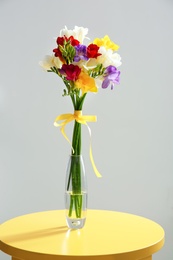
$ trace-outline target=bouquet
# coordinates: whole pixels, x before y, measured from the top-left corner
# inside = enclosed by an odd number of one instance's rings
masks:
[[[92,41],[87,37],[88,29],[86,28],[75,26],[73,30],[68,30],[67,27],[61,30],[59,35],[56,39],[56,45],[51,54],[44,57],[46,58],[39,64],[48,72],[56,73],[62,80],[65,86],[62,93],[63,97],[70,97],[74,109],[74,113],[70,113],[59,115],[55,120],[54,125],[60,128],[63,135],[70,144],[71,146],[71,155],[81,155],[81,124],[87,125],[90,134],[91,136],[91,132],[87,122],[96,122],[96,116],[89,115],[82,115],[82,110],[85,99],[89,91],[90,92],[97,93],[101,89],[107,89],[109,86],[113,91],[114,86],[120,82],[120,72],[118,68],[121,64],[121,58],[117,51],[120,47],[111,40],[108,35],[107,35],[102,38],[97,38]],[[70,201],[69,216],[71,216],[73,207],[77,218],[81,218],[81,211],[82,205],[81,196],[81,172],[80,167],[75,168],[75,163],[71,163],[71,172],[67,186],[72,182],[72,194],[78,195]],[[65,132],[65,125],[74,120],[74,124],[72,141],[70,141]],[[90,146],[90,157],[93,168],[97,176],[102,177],[96,167],[93,159],[91,145]],[[84,44],[84,41],[88,41],[88,44]]]

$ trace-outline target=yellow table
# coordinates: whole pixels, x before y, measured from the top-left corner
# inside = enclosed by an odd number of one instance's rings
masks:
[[[6,222],[0,226],[0,249],[4,252],[12,256],[12,260],[81,260],[96,260],[100,259],[105,260],[135,260],[139,259],[146,260],[151,260],[154,253],[161,249],[164,243],[164,231],[160,225],[148,219],[138,216],[130,214],[112,211],[96,210],[88,210],[86,223],[84,229],[75,230],[71,230],[66,227],[65,216],[65,210],[55,210],[53,211],[40,212],[17,217]]]

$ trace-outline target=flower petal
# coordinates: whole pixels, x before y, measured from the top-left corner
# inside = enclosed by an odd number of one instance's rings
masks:
[[[106,77],[102,84],[102,88],[104,88],[104,89],[108,87],[110,83],[109,79],[107,78]]]

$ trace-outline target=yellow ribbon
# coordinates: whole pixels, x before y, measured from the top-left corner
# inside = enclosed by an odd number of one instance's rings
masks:
[[[90,150],[89,155],[90,153],[90,159],[95,173],[97,177],[102,177],[98,170],[97,169],[95,164],[94,161],[92,153],[91,138],[91,130],[88,125],[87,122],[96,122],[97,120],[96,116],[90,115],[82,115],[82,111],[80,110],[76,110],[75,109],[74,114],[62,114],[56,117],[54,124],[55,125],[53,126],[60,127],[61,132],[65,138],[70,144],[72,148],[73,154],[74,152],[74,150],[70,141],[65,132],[65,128],[66,124],[67,124],[72,121],[75,120],[79,123],[84,124],[87,126],[90,136]],[[58,122],[63,120],[63,122],[59,123]]]

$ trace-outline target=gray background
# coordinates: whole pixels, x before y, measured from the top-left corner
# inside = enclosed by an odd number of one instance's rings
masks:
[[[65,171],[70,150],[69,145],[61,135],[59,130],[52,125],[57,114],[73,112],[70,99],[62,97],[63,84],[58,76],[44,72],[38,63],[46,54],[50,54],[55,45],[55,38],[59,35],[59,31],[66,25],[70,30],[76,25],[89,28],[89,37],[93,39],[108,34],[112,40],[120,45],[119,53],[122,57],[121,76],[121,84],[112,91],[100,89],[98,94],[88,94],[84,107],[84,113],[97,115],[98,123],[89,123],[92,131],[93,152],[96,164],[102,174],[102,179],[96,179],[89,158],[89,137],[87,129],[83,126],[83,153],[88,178],[89,200],[89,208],[113,210],[127,212],[143,216],[151,219],[162,225],[166,233],[166,240],[164,248],[153,256],[153,260],[173,260],[173,166],[172,162],[173,154],[173,72],[173,2],[169,0],[131,0],[84,1],[76,0],[71,1],[35,0],[0,0],[0,223],[17,216],[33,212],[63,208]],[[67,135],[71,134],[73,123],[67,126]],[[11,258],[1,252],[0,259],[5,260]]]

